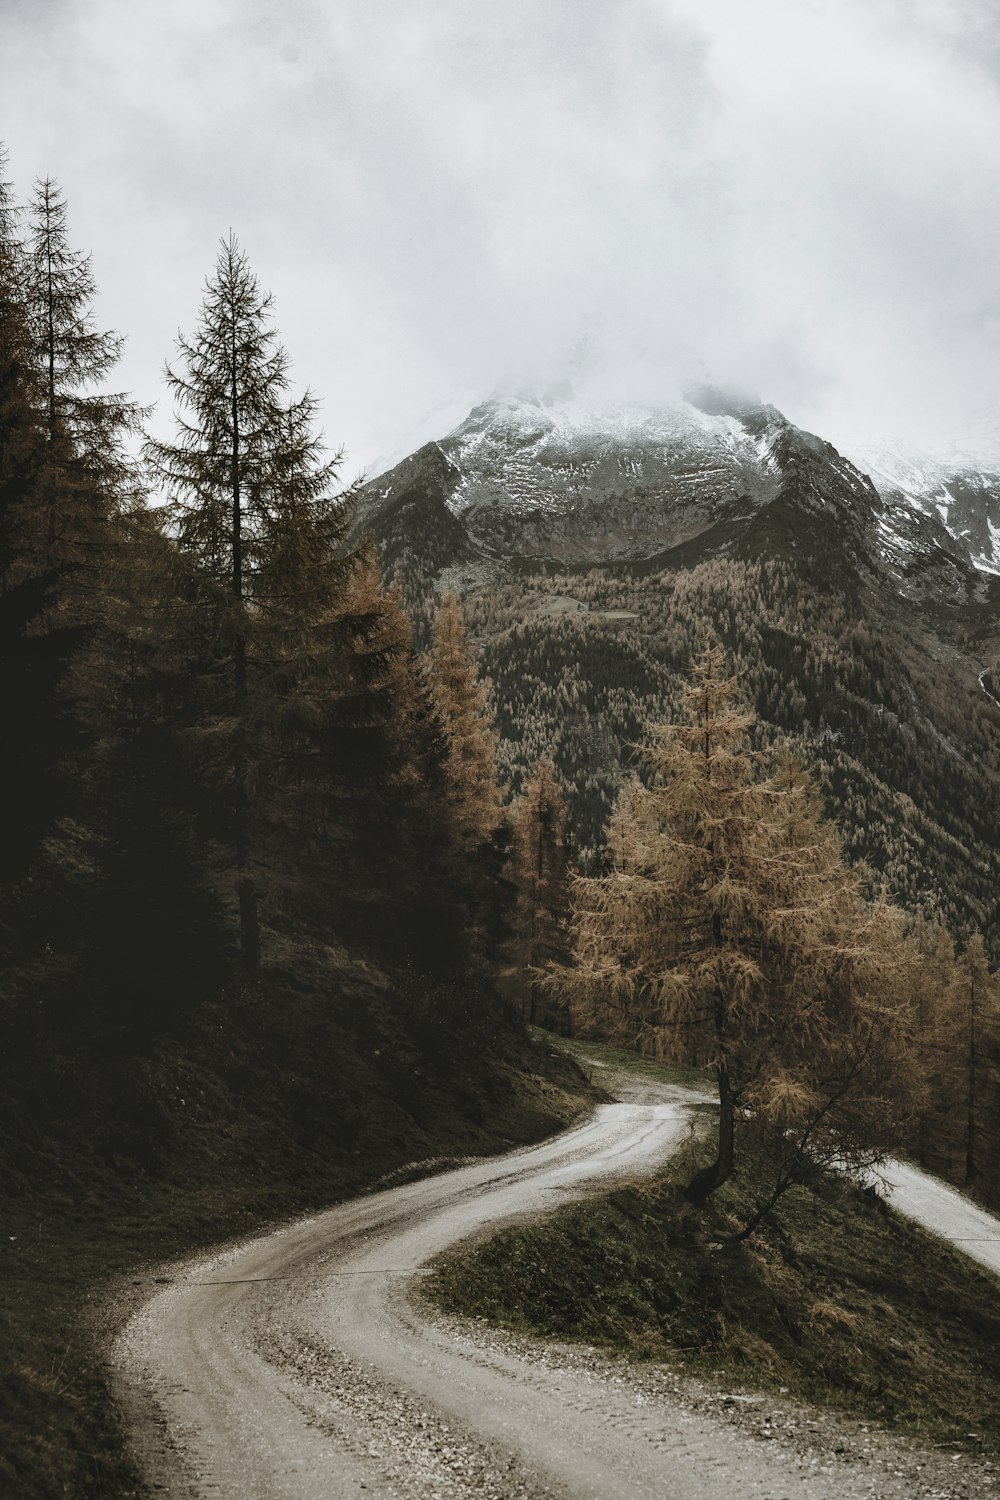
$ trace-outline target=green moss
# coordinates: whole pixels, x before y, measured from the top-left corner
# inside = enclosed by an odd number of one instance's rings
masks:
[[[553,1045],[566,1054],[579,1066],[594,1085],[611,1090],[616,1081],[626,1074],[630,1080],[658,1084],[679,1085],[714,1095],[715,1087],[711,1074],[707,1070],[679,1064],[665,1063],[632,1051],[616,1048],[597,1041],[551,1036],[538,1028],[529,1028],[534,1036],[540,1040],[547,1038]]]

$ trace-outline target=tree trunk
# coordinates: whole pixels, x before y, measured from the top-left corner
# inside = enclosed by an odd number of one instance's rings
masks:
[[[928,1115],[931,1108],[932,1095],[920,1107],[917,1117],[916,1140],[918,1164],[923,1168],[927,1167],[928,1152],[927,1148],[929,1129]],[[921,986],[918,997],[917,1020],[917,1032],[921,1053],[926,1060],[925,1069],[929,1074],[930,1062],[926,997]]]
[[[234,310],[232,321],[231,368],[231,503],[232,591],[239,615],[233,655],[235,713],[234,784],[236,833],[235,843],[240,929],[241,968],[245,978],[255,980],[260,968],[260,939],[258,902],[254,880],[246,871],[249,852],[249,796],[247,784],[247,761],[245,743],[248,689],[247,676],[247,649],[243,592],[242,512],[240,439],[237,356],[235,339],[236,317]]]
[[[233,764],[234,782],[235,854],[240,931],[241,970],[245,979],[253,981],[258,975],[260,964],[260,942],[258,900],[254,879],[247,871],[249,856],[249,804],[246,759],[242,738],[242,725],[238,725]]]
[[[540,897],[543,860],[541,809],[539,809],[535,855],[535,864],[533,886],[530,895],[529,963],[532,970],[529,993],[529,1024],[536,1025],[537,983],[534,970],[537,960],[537,929],[538,907]]]
[[[52,249],[50,227],[47,221],[46,255],[47,259],[47,369],[48,409],[48,445],[51,453],[54,444],[56,424],[54,300],[52,264]],[[47,539],[50,547],[54,547],[58,537],[59,529],[57,514],[56,487],[51,469],[46,480],[48,506]]]
[[[715,1037],[721,1059],[715,1067],[719,1097],[719,1117],[717,1153],[715,1162],[697,1173],[685,1191],[686,1198],[699,1207],[732,1175],[734,1160],[735,1107],[730,1081],[726,1049],[728,1026],[728,1006],[726,996],[721,988],[716,991],[714,1003]],[[721,914],[716,911],[712,917],[712,947],[717,950],[723,946],[723,932]],[[705,689],[705,731],[704,754],[707,765],[711,752],[709,722],[708,685],[706,680]],[[716,862],[716,852],[713,847],[713,862]]]
[[[53,285],[51,225],[47,214],[46,229],[46,278],[47,300],[47,362],[48,384],[48,439],[50,446],[54,440],[56,421],[55,382],[54,290]]]
[[[976,1168],[975,1155],[975,1135],[977,1104],[976,1094],[977,1080],[977,1053],[975,983],[973,979],[970,983],[969,1006],[969,1033],[966,1142],[966,1153],[964,1185],[968,1187],[974,1180]]]
[[[685,1196],[697,1206],[703,1205],[711,1194],[724,1184],[732,1174],[734,1162],[734,1140],[735,1108],[729,1080],[728,1065],[724,1061],[716,1067],[719,1097],[719,1120],[717,1153],[715,1162],[697,1172],[685,1191]]]

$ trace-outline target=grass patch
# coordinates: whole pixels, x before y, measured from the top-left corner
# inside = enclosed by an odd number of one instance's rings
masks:
[[[571,1058],[594,1085],[613,1091],[616,1081],[629,1080],[658,1084],[679,1085],[715,1096],[715,1086],[711,1076],[703,1069],[666,1063],[628,1050],[619,1049],[600,1042],[557,1036],[538,1028],[529,1028],[530,1033],[540,1040],[544,1039]]]
[[[128,1459],[109,1393],[100,1345],[109,1328],[108,1299],[124,1278],[152,1276],[162,1260],[328,1205],[391,1178],[405,1181],[471,1154],[486,1154],[540,1138],[567,1123],[595,1096],[566,1058],[532,1042],[495,1007],[466,992],[429,995],[403,988],[372,967],[338,952],[272,946],[277,955],[258,993],[204,1006],[174,1036],[113,1063],[102,1048],[5,1055],[0,1072],[0,1495],[29,1500],[99,1496],[106,1500],[145,1493]]]
[[[875,1195],[834,1177],[789,1192],[757,1236],[742,1245],[719,1247],[764,1187],[751,1172],[725,1186],[703,1211],[694,1209],[680,1194],[691,1162],[652,1185],[630,1188],[562,1210],[539,1226],[506,1230],[485,1245],[440,1262],[428,1284],[429,1294],[449,1311],[492,1319],[515,1330],[624,1350],[634,1357],[682,1361],[692,1372],[723,1384],[787,1389],[804,1400],[862,1414],[890,1428],[992,1454],[1000,1451],[1000,1301],[997,1280],[893,1212]]]

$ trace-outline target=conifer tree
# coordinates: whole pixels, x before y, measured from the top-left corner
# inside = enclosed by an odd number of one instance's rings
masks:
[[[967,944],[959,966],[958,983],[962,1000],[962,1055],[965,1063],[964,1158],[962,1169],[963,1185],[971,1188],[982,1174],[985,1164],[981,1159],[980,1136],[984,1122],[986,1045],[988,1030],[997,1006],[998,987],[990,974],[981,933],[974,933]]]
[[[566,1014],[544,1005],[544,997],[539,985],[539,970],[552,963],[565,962],[568,957],[566,926],[568,918],[568,881],[570,858],[567,805],[550,758],[541,758],[515,810],[514,867],[518,890],[516,958],[524,997],[524,1011],[530,1025],[541,1019],[559,1029],[566,1029]]]
[[[428,666],[433,703],[444,732],[450,810],[463,870],[459,877],[468,885],[470,924],[475,932],[473,948],[481,963],[494,968],[510,934],[509,916],[516,895],[509,874],[513,830],[502,806],[496,766],[496,738],[483,685],[478,681],[458,596],[451,591],[444,596],[434,620]]]
[[[103,1041],[114,1008],[113,1034],[148,1023],[157,1001],[170,1008],[214,973],[206,943],[192,943],[200,895],[198,855],[177,860],[189,830],[173,835],[183,816],[172,802],[179,785],[162,771],[163,754],[149,751],[151,717],[137,687],[144,673],[142,614],[150,641],[162,632],[164,615],[148,619],[154,601],[144,536],[155,530],[138,504],[131,465],[123,455],[123,437],[137,412],[122,398],[93,391],[119,353],[120,341],[95,329],[89,307],[95,291],[89,262],[67,249],[65,206],[50,182],[35,199],[25,245],[9,188],[0,186],[0,687],[9,715],[0,744],[5,803],[0,836],[0,926],[36,1004],[44,993],[48,1013]],[[147,698],[163,698],[164,676],[148,671]],[[184,983],[171,983],[186,963]],[[210,920],[211,897],[201,903]]]
[[[918,996],[918,1045],[925,1086],[918,1139],[921,1164],[965,1187],[980,1187],[995,1169],[1000,1150],[1000,1076],[997,1071],[1000,1009],[1000,981],[990,972],[981,935],[975,932],[958,955],[941,922],[922,922],[914,936],[915,964],[914,988]]]
[[[92,691],[93,740],[88,812],[100,837],[100,883],[90,900],[78,965],[77,987],[88,996],[87,1026],[106,1051],[133,1052],[174,1027],[197,1005],[218,992],[232,958],[232,932],[212,879],[219,855],[208,835],[214,823],[200,802],[207,790],[195,775],[190,740],[203,735],[217,705],[199,677],[201,614],[192,566],[165,533],[160,512],[140,506],[120,519],[125,538],[114,575],[108,646]]]
[[[860,900],[858,879],[843,866],[837,833],[821,819],[815,796],[792,763],[771,766],[749,744],[750,717],[736,703],[737,683],[726,676],[720,651],[702,656],[686,695],[684,722],[656,729],[647,757],[653,785],[631,794],[635,844],[607,875],[575,882],[575,967],[558,971],[554,979],[593,1028],[711,1068],[719,1094],[716,1158],[688,1185],[691,1199],[700,1203],[727,1180],[750,1137],[774,1157],[774,1192],[743,1228],[748,1234],[785,1188],[826,1160],[862,1168],[897,1140],[902,1124],[901,1088],[908,1039],[898,913],[879,905],[869,909]]]
[[[496,738],[488,710],[486,691],[478,680],[471,655],[459,597],[452,591],[443,596],[433,624],[430,669],[434,701],[444,727],[453,784],[458,828],[468,847],[474,848],[490,837],[500,823],[502,815],[495,760]]]
[[[914,1020],[914,1067],[919,1073],[921,1091],[915,1123],[913,1146],[921,1165],[952,1180],[959,1180],[963,1122],[955,1101],[964,1095],[965,1032],[963,1022],[964,996],[956,982],[958,974],[954,942],[939,912],[921,910],[913,917],[904,950],[909,964]]]
[[[36,349],[45,380],[48,435],[52,443],[60,431],[70,431],[84,446],[92,427],[99,427],[108,411],[104,401],[80,395],[81,389],[101,382],[120,359],[124,341],[120,335],[95,328],[91,309],[96,293],[90,258],[70,248],[67,235],[67,203],[56,183],[49,177],[36,183],[30,211],[30,288]]]
[[[104,572],[117,539],[109,527],[120,503],[137,490],[136,474],[123,444],[127,434],[137,430],[145,413],[125,395],[99,389],[122,355],[123,337],[97,327],[92,307],[97,293],[90,260],[69,245],[67,204],[56,183],[48,177],[37,183],[28,212],[25,278],[35,360],[44,391],[45,422],[48,444],[46,479],[35,546],[44,564],[70,566],[62,609],[92,623],[100,614]]]
[[[288,361],[271,320],[271,297],[262,290],[234,236],[223,242],[213,275],[207,281],[198,327],[192,338],[179,337],[180,365],[167,371],[167,382],[176,402],[177,441],[147,441],[146,456],[170,496],[178,542],[199,564],[215,656],[213,670],[229,675],[229,703],[220,708],[228,773],[228,836],[233,848],[244,971],[253,976],[259,965],[259,850],[255,844],[254,804],[268,719],[282,682],[290,700],[294,679],[300,705],[304,704],[302,663],[312,662],[313,682],[322,682],[325,668],[314,666],[316,653],[330,634],[332,601],[349,564],[341,546],[347,523],[349,497],[334,494],[339,459],[325,460],[315,426],[316,403],[309,393],[293,401],[288,396]]]
[[[255,654],[268,648],[252,700],[255,755],[254,828],[272,915],[285,924],[376,949],[380,956],[444,978],[462,970],[467,949],[463,930],[470,920],[467,872],[458,868],[463,857],[453,820],[444,736],[410,645],[409,628],[397,597],[383,589],[374,557],[367,547],[351,555],[349,572],[342,576],[343,551],[338,543],[328,569],[329,539],[311,550],[303,541],[304,522],[290,532],[288,544],[299,560],[275,558],[281,584],[313,574],[313,587],[283,596],[260,577],[259,594],[270,601],[254,631]]]
[[[0,883],[20,880],[27,872],[43,836],[68,803],[70,778],[65,763],[78,735],[61,687],[82,639],[79,629],[48,624],[59,594],[63,570],[40,562],[36,548],[35,520],[45,484],[47,453],[43,387],[38,377],[33,351],[23,248],[18,236],[18,213],[9,184],[5,181],[6,154],[0,149],[0,696],[4,705],[4,731],[0,739],[0,783],[4,805],[0,831]]]
[[[406,750],[407,815],[398,844],[398,866],[402,887],[401,908],[406,915],[408,957],[415,968],[437,978],[467,977],[478,957],[478,926],[481,915],[481,896],[476,882],[469,879],[469,858],[456,821],[452,792],[449,749],[424,662],[410,655],[407,661],[399,727]]]
[[[322,612],[292,613],[267,636],[275,648],[266,683],[258,696],[256,731],[262,746],[258,795],[271,866],[286,872],[284,904],[310,915],[317,926],[345,935],[363,910],[375,907],[383,918],[377,869],[386,859],[394,841],[389,808],[405,756],[399,734],[401,675],[408,644],[406,622],[381,589],[373,559],[365,553],[326,598]]]
[[[28,318],[25,300],[25,254],[21,230],[22,211],[15,199],[12,184],[6,175],[9,169],[9,152],[4,142],[0,141],[0,269],[3,275],[4,298],[14,300],[21,309],[21,317]],[[22,336],[30,343],[30,330]]]

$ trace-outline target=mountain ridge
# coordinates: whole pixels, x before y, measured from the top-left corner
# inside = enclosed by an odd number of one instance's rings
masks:
[[[597,859],[617,788],[636,767],[634,748],[654,720],[674,717],[689,662],[710,637],[724,646],[766,735],[788,737],[812,768],[854,859],[865,862],[904,903],[940,909],[958,932],[982,927],[1000,951],[1000,727],[992,683],[1000,650],[1000,577],[977,567],[937,513],[882,494],[871,477],[825,439],[796,427],[772,406],[703,390],[669,410],[631,407],[597,415],[564,398],[499,398],[474,408],[464,422],[364,487],[358,523],[373,534],[387,572],[400,581],[419,647],[426,643],[437,592],[451,586],[461,594],[496,713],[503,776],[516,794],[539,754],[551,754],[569,797],[583,859]]]
[[[904,456],[896,449],[845,451],[792,423],[772,405],[705,387],[668,406],[587,407],[565,396],[496,396],[474,407],[459,425],[364,484],[361,517],[383,548],[391,541],[399,552],[402,533],[412,546],[424,530],[422,562],[438,570],[477,563],[480,574],[525,560],[573,564],[646,563],[728,519],[746,523],[797,478],[799,507],[819,510],[831,505],[851,531],[860,561],[860,529],[870,533],[872,560],[892,570],[904,594],[926,551],[951,574],[972,574],[960,584],[965,593],[993,594],[979,575],[1000,576],[1000,457],[995,470],[966,456],[935,460]],[[809,455],[828,471],[823,484],[801,473]],[[429,480],[455,523],[430,510]],[[836,470],[842,483],[829,483]]]

